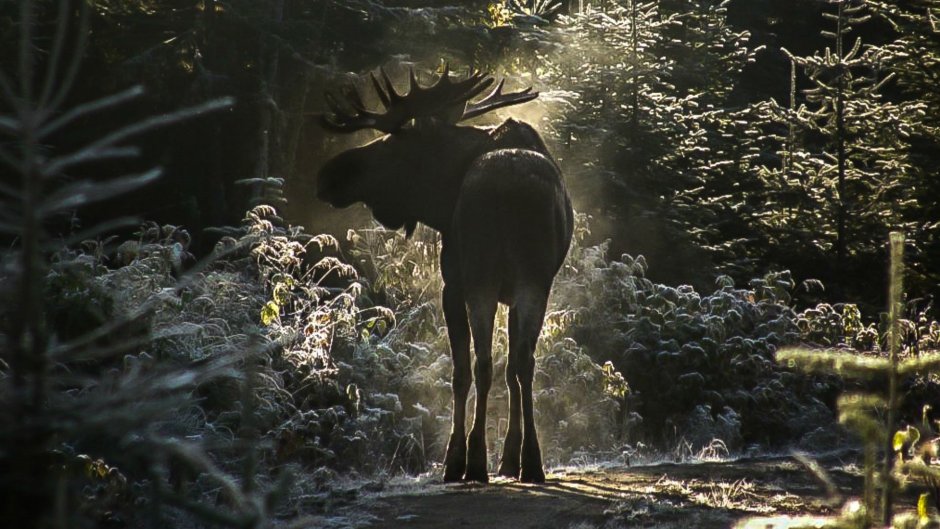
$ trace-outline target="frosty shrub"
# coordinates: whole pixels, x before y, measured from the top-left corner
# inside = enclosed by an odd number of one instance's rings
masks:
[[[607,258],[605,245],[574,248],[556,284],[555,300],[563,300],[569,316],[564,335],[580,345],[598,365],[610,361],[625,379],[633,393],[625,400],[634,426],[629,438],[666,448],[685,441],[695,452],[716,438],[723,440],[732,451],[750,443],[777,444],[789,441],[832,422],[832,413],[825,403],[833,398],[832,388],[822,378],[810,378],[782,369],[774,362],[773,354],[778,346],[802,341],[797,314],[789,304],[793,283],[788,272],[774,273],[751,281],[746,288],[737,288],[727,276],[718,277],[716,291],[704,296],[689,286],[672,287],[655,283],[645,277],[647,266],[644,258],[625,255],[613,261]]]
[[[280,228],[265,220],[273,215],[273,210],[256,208],[249,232],[255,237],[250,254],[265,285],[265,301],[261,304],[260,317],[268,338],[278,345],[268,377],[270,387],[266,402],[279,404],[278,423],[268,425],[277,447],[276,458],[283,462],[299,462],[307,466],[380,472],[402,469],[422,471],[424,463],[420,434],[416,435],[413,423],[403,417],[398,395],[384,390],[385,367],[378,344],[396,325],[398,318],[393,312],[371,301],[375,294],[360,277],[356,269],[334,255],[338,249],[338,241],[327,235],[307,236],[297,227]],[[393,375],[400,376],[406,371],[398,370]]]
[[[829,517],[807,517],[799,527],[866,528],[874,526],[904,528],[937,526],[937,516],[930,512],[929,503],[940,508],[940,471],[936,463],[936,430],[930,419],[931,404],[924,405],[919,420],[904,416],[901,404],[915,396],[903,387],[907,381],[916,378],[927,379],[927,386],[934,386],[940,365],[935,332],[937,323],[929,321],[924,310],[918,314],[917,323],[904,318],[904,264],[905,234],[893,231],[889,237],[890,254],[888,308],[882,319],[882,329],[861,326],[857,311],[850,305],[843,310],[845,341],[851,343],[862,333],[867,355],[848,349],[839,341],[837,349],[790,347],[777,352],[778,362],[810,372],[830,373],[849,380],[868,383],[860,388],[856,385],[840,395],[837,404],[839,422],[852,432],[861,441],[864,484],[860,498],[847,501],[840,515]],[[928,492],[921,492],[914,511],[897,515],[899,491],[911,485],[926,488]],[[833,311],[818,311],[831,326],[841,317]],[[753,519],[753,525],[762,525],[763,519]]]

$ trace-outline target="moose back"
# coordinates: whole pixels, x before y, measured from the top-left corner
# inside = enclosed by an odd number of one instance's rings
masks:
[[[487,481],[486,409],[492,378],[492,335],[497,304],[509,306],[509,348],[506,377],[509,394],[509,425],[497,474],[537,483],[545,480],[533,409],[534,350],[542,326],[550,289],[569,247],[573,228],[573,213],[563,177],[538,133],[528,124],[510,119],[495,127],[461,126],[460,122],[499,108],[531,101],[539,95],[529,89],[513,93],[502,93],[503,81],[477,103],[472,101],[494,83],[493,77],[476,71],[456,81],[446,66],[438,81],[423,88],[412,70],[407,94],[398,93],[384,70],[368,77],[384,109],[368,111],[356,87],[345,87],[340,98],[328,93],[326,99],[332,113],[323,117],[324,127],[340,133],[372,128],[387,134],[365,145],[345,151],[328,161],[319,173],[317,196],[337,208],[363,202],[370,208],[376,220],[390,229],[404,228],[409,236],[420,222],[440,232],[442,240],[443,305],[453,360],[453,424],[444,463],[444,480]],[[473,378],[477,396],[472,428],[466,435],[466,404],[471,383],[470,338],[474,344]]]

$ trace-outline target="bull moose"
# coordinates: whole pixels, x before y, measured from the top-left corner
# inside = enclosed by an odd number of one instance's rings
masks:
[[[530,482],[545,481],[533,410],[534,349],[543,323],[550,288],[569,248],[573,229],[573,210],[560,170],[537,132],[528,124],[510,118],[496,127],[458,126],[461,122],[497,109],[534,100],[538,94],[530,89],[504,94],[502,79],[481,101],[472,101],[495,83],[492,76],[477,71],[454,79],[445,64],[442,75],[430,86],[421,86],[412,68],[408,93],[399,93],[383,68],[378,77],[370,71],[369,78],[383,109],[369,111],[355,86],[346,86],[340,95],[325,94],[330,112],[320,120],[327,129],[341,133],[371,128],[386,134],[365,145],[341,153],[328,161],[319,173],[317,196],[339,209],[363,201],[381,224],[390,229],[404,228],[410,237],[418,221],[440,232],[442,241],[443,307],[453,359],[453,423],[444,463],[444,481],[488,481],[486,433],[487,396],[492,382],[492,335],[498,302],[509,306],[509,352],[506,375],[509,394],[509,425],[497,474]],[[471,380],[470,345],[472,335],[475,353],[476,409],[470,434],[465,436],[466,406]]]

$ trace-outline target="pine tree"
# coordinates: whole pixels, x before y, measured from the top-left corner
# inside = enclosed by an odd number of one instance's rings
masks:
[[[667,218],[676,232],[686,234],[693,245],[721,268],[724,272],[750,276],[754,271],[750,247],[761,244],[749,218],[754,212],[754,199],[760,189],[760,182],[748,171],[759,152],[754,140],[760,135],[755,128],[752,109],[735,101],[735,92],[744,70],[761,49],[748,47],[749,32],[736,30],[728,24],[727,1],[699,0],[675,0],[662,3],[662,8],[676,18],[676,23],[666,28],[661,53],[675,60],[676,65],[669,79],[674,91],[687,102],[680,117],[685,134],[672,145],[670,172],[678,177],[671,180],[659,180],[660,185],[670,186],[657,192],[665,198],[660,214]]]
[[[754,146],[755,130],[749,123],[750,110],[731,102],[742,72],[758,50],[748,48],[749,33],[733,29],[727,22],[727,3],[707,0],[678,0],[666,2],[629,2],[602,10],[588,9],[577,15],[561,17],[557,33],[567,50],[560,56],[542,55],[543,80],[581,97],[571,99],[571,112],[555,122],[562,133],[561,142],[570,146],[572,137],[583,146],[600,146],[561,153],[566,162],[576,159],[585,170],[585,180],[599,182],[596,189],[575,190],[575,195],[603,195],[604,209],[596,212],[611,220],[614,252],[643,253],[654,263],[652,269],[661,280],[693,281],[712,272],[712,261],[734,259],[742,241],[757,244],[747,222],[742,222],[741,207],[747,208],[755,181],[746,171],[760,151]],[[736,263],[740,269],[752,267]]]
[[[820,234],[834,233],[835,229],[828,214],[830,199],[825,169],[827,162],[823,157],[802,147],[810,141],[814,122],[806,105],[800,102],[797,87],[797,63],[791,59],[788,100],[785,107],[772,98],[752,105],[753,119],[762,125],[760,134],[756,141],[761,152],[752,170],[762,185],[761,203],[758,213],[753,217],[755,229],[765,243],[760,256],[762,263],[777,263],[793,271],[797,277],[811,277],[828,280],[831,276],[820,268],[820,263],[826,263],[829,246]]]
[[[739,80],[742,69],[752,60],[756,51],[748,48],[749,32],[734,29],[728,22],[728,5],[731,0],[666,0],[660,3],[662,11],[676,15],[676,23],[668,28],[663,52],[676,60],[677,67],[672,77],[680,93],[688,92],[702,97],[702,103],[725,104]]]
[[[568,175],[575,196],[591,197],[587,212],[610,220],[599,231],[609,228],[614,240],[615,252],[627,250],[633,253],[657,254],[651,245],[662,239],[659,235],[669,229],[656,213],[661,208],[663,183],[677,176],[665,173],[677,164],[669,160],[677,144],[689,134],[681,117],[691,99],[678,98],[669,77],[675,69],[675,60],[663,56],[665,28],[676,23],[676,17],[661,14],[657,2],[632,1],[624,4],[613,4],[601,9],[590,7],[570,16],[561,16],[536,56],[538,61],[537,71],[542,82],[559,89],[547,94],[545,101],[564,100],[564,111],[553,117],[550,123],[560,147],[557,153]]]
[[[815,217],[818,249],[830,253],[836,281],[857,281],[881,256],[881,240],[891,228],[912,228],[903,216],[904,210],[914,205],[910,194],[912,170],[908,155],[908,139],[915,126],[914,115],[922,109],[916,105],[899,105],[886,100],[881,92],[893,76],[886,70],[884,49],[873,45],[864,46],[860,37],[848,46],[849,35],[854,27],[869,20],[865,5],[853,0],[829,0],[836,12],[823,15],[836,26],[831,31],[823,31],[823,35],[832,41],[832,46],[810,56],[796,56],[786,51],[800,71],[808,77],[813,86],[804,91],[805,106],[787,111],[788,140],[794,140],[798,129],[805,140],[801,145],[788,145],[786,171],[781,173],[789,186],[794,176],[801,182],[808,182],[806,210],[825,209],[811,213]]]
[[[940,269],[935,265],[940,259],[940,238],[937,234],[936,223],[940,216],[940,181],[937,177],[940,163],[940,93],[937,89],[940,84],[940,0],[911,0],[903,2],[893,2],[870,0],[866,2],[874,15],[887,22],[897,35],[896,39],[882,48],[886,68],[895,75],[898,98],[906,106],[913,106],[924,111],[912,113],[915,124],[910,140],[911,148],[911,162],[914,168],[913,196],[917,206],[905,212],[906,219],[917,227],[911,237],[920,243],[910,257],[911,283],[919,290],[927,290],[935,296],[940,295]]]

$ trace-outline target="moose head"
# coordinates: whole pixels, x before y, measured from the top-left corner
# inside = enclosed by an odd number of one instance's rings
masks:
[[[530,89],[504,95],[502,80],[481,102],[469,103],[494,83],[493,78],[480,72],[472,72],[465,79],[453,80],[446,64],[442,74],[432,86],[422,88],[412,68],[407,94],[399,94],[384,69],[380,69],[381,79],[371,72],[369,78],[385,111],[375,112],[366,109],[361,94],[353,85],[345,87],[342,101],[332,94],[327,94],[326,101],[334,115],[322,119],[323,126],[335,132],[346,133],[372,128],[386,134],[365,145],[346,151],[330,160],[320,171],[317,189],[318,198],[340,209],[360,201],[370,207],[377,221],[391,229],[405,228],[409,236],[419,220],[441,231],[449,219],[445,212],[431,210],[455,191],[441,188],[461,181],[461,174],[481,151],[491,147],[491,136],[485,128],[458,126],[457,124],[496,109],[529,101],[539,95]]]
[[[573,213],[562,175],[537,132],[530,125],[510,119],[495,127],[458,126],[460,122],[502,107],[528,102],[538,96],[530,89],[504,94],[502,80],[481,101],[471,101],[495,83],[491,76],[475,71],[462,80],[451,80],[447,66],[434,85],[422,88],[412,70],[407,94],[398,94],[384,70],[369,78],[385,111],[368,111],[358,90],[346,87],[343,102],[331,94],[325,99],[333,114],[322,119],[324,126],[340,133],[372,128],[386,134],[362,147],[350,149],[329,160],[319,173],[318,198],[340,208],[360,201],[370,207],[377,221],[390,228],[404,228],[409,235],[419,221],[442,233],[441,268],[444,281],[443,306],[454,365],[452,384],[454,399],[453,424],[445,458],[444,479],[450,481],[462,479],[488,481],[486,429],[487,396],[492,382],[492,332],[497,303],[509,305],[509,354],[505,376],[509,392],[509,424],[498,474],[536,483],[545,480],[532,405],[535,345],[541,329],[551,285],[571,242]],[[466,404],[472,379],[478,388],[472,430],[465,436]],[[472,335],[476,360],[471,380],[470,345]]]

